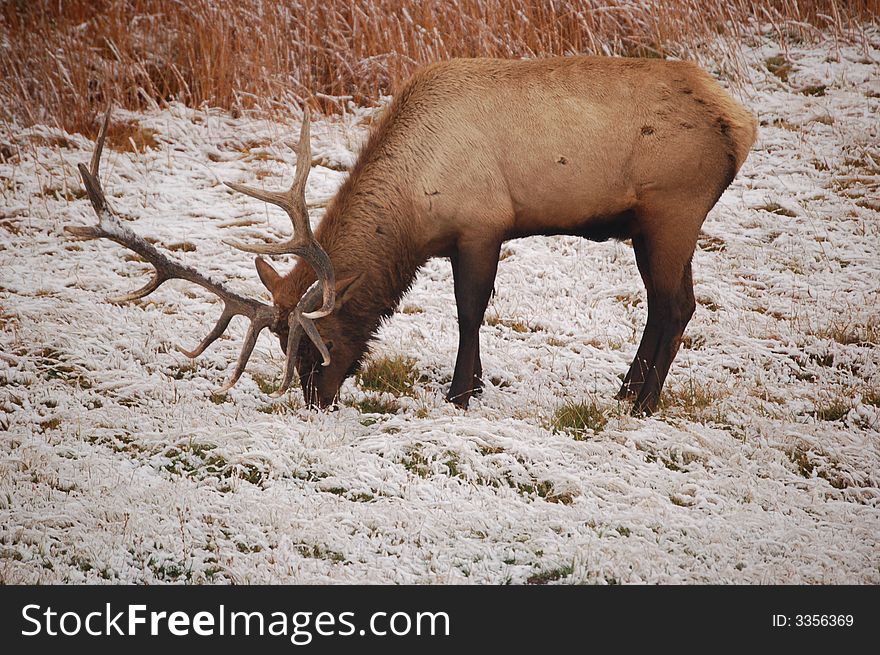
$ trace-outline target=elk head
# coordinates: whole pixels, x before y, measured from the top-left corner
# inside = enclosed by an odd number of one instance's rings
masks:
[[[283,324],[277,333],[283,350],[298,372],[304,398],[309,405],[325,407],[334,403],[343,381],[356,370],[367,348],[367,342],[373,333],[368,324],[358,316],[353,316],[347,303],[364,280],[364,274],[355,274],[336,281],[334,310],[316,325],[308,323]],[[282,318],[291,312],[291,306],[296,303],[292,316],[297,313],[306,316],[319,309],[321,302],[320,289],[313,282],[309,287],[309,272],[301,268],[305,265],[300,263],[288,277],[282,277],[266,260],[258,259],[256,265],[261,280],[272,296],[274,305]],[[287,368],[282,388],[289,384],[293,368]],[[297,289],[308,288],[300,298]],[[309,340],[302,339],[303,332],[309,336]]]
[[[272,255],[285,254],[297,255],[314,268],[318,278],[293,306],[270,305],[235,294],[220,283],[205,276],[162,253],[123,224],[107,202],[99,178],[100,159],[110,120],[110,109],[106,113],[89,166],[77,165],[98,221],[96,225],[85,227],[65,227],[67,232],[80,239],[107,238],[133,251],[152,264],[155,270],[151,281],[140,289],[111,301],[123,302],[146,297],[169,279],[183,279],[199,285],[218,296],[224,302],[224,308],[215,326],[197,347],[190,351],[178,346],[178,350],[190,358],[197,357],[222,335],[235,315],[246,316],[251,322],[235,368],[229,381],[219,389],[218,393],[226,392],[238,381],[250,357],[260,332],[266,328],[279,335],[286,357],[282,384],[273,395],[278,396],[286,392],[292,379],[303,334],[307,336],[322,359],[321,366],[331,366],[331,357],[314,324],[314,320],[328,316],[336,304],[336,286],[333,268],[327,255],[315,239],[310,226],[304,193],[311,162],[309,135],[309,110],[306,106],[297,151],[297,162],[293,185],[287,192],[270,192],[230,183],[230,188],[277,205],[288,213],[293,227],[293,235],[287,242],[267,245],[252,245],[230,242],[232,246],[247,252]],[[272,267],[258,255],[256,259],[257,270],[265,285],[273,291],[267,280]]]

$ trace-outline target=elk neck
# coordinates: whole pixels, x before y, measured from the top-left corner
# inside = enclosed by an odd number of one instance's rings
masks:
[[[328,206],[326,213],[315,232],[316,239],[327,253],[333,265],[338,286],[352,279],[356,280],[341,309],[349,323],[361,326],[370,336],[374,333],[382,319],[391,315],[402,297],[414,280],[417,272],[427,259],[414,232],[413,205],[405,185],[390,167],[379,161],[361,159]],[[310,266],[299,262],[287,277],[282,305],[292,307],[316,277]]]

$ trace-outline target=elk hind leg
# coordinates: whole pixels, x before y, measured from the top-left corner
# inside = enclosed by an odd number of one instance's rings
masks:
[[[653,276],[655,283],[655,328],[659,334],[650,364],[646,367],[643,383],[637,395],[632,411],[634,415],[651,414],[657,409],[662,388],[672,362],[678,351],[683,333],[695,309],[690,257],[677,276],[678,281],[674,288],[663,288],[656,283],[657,275]],[[653,310],[649,307],[649,313]]]

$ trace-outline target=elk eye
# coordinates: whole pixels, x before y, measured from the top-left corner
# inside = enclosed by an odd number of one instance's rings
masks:
[[[327,347],[328,352],[332,351],[334,345],[332,341],[328,341],[325,343],[326,349]]]

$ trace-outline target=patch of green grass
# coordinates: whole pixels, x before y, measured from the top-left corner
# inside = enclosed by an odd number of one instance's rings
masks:
[[[556,433],[564,432],[570,434],[576,440],[584,440],[589,433],[596,434],[602,431],[607,423],[607,418],[601,409],[594,401],[586,402],[577,402],[569,401],[557,409],[551,422],[551,428]]]
[[[400,408],[398,401],[394,399],[389,399],[376,395],[368,395],[358,401],[353,401],[346,403],[357,409],[364,414],[394,414],[398,412]],[[375,419],[365,419],[368,423],[361,422],[365,425],[372,425],[378,421]]]
[[[530,585],[543,585],[548,583],[557,581],[570,576],[573,572],[573,567],[570,565],[565,565],[555,569],[544,571],[534,574],[527,579],[526,583]]]
[[[404,395],[409,396],[414,395],[416,383],[420,380],[420,374],[414,359],[400,356],[393,357],[382,357],[369,360],[356,375],[356,380],[359,386],[366,390],[388,393],[398,396]]]
[[[849,485],[849,481],[841,472],[839,463],[832,460],[823,453],[815,453],[812,448],[807,448],[799,443],[786,452],[790,461],[797,467],[797,471],[802,477],[809,479],[816,477],[824,479],[835,489],[846,489]]]
[[[168,370],[171,377],[176,380],[192,379],[198,368],[195,360],[188,360],[184,362],[185,363],[169,366]]]
[[[222,456],[211,453],[217,446],[209,443],[199,443],[191,442],[167,449],[163,454],[170,460],[164,467],[167,471],[179,475],[195,473],[208,461],[215,472],[229,464]]]
[[[447,459],[444,463],[447,469],[448,475],[451,477],[455,477],[464,478],[464,474],[460,471],[460,460],[458,455],[453,452],[447,452],[446,455]]]
[[[115,453],[125,453],[131,455],[142,453],[146,451],[144,447],[140,445],[132,435],[125,433],[117,433],[115,434],[91,435],[86,440],[88,444],[104,446],[109,448]]]
[[[322,559],[337,563],[345,562],[346,558],[343,554],[326,548],[316,544],[311,546],[302,544],[295,547],[296,549],[304,558]]]
[[[255,382],[260,390],[263,394],[270,395],[276,391],[279,385],[274,381],[264,377],[258,373],[254,373],[251,377]]]
[[[68,356],[61,351],[47,347],[37,351],[35,362],[37,369],[41,371],[46,380],[59,380],[73,385],[83,389],[89,389],[93,385],[79,367],[68,362]]]
[[[679,453],[674,451],[666,452],[658,452],[649,444],[637,443],[636,448],[645,452],[645,461],[649,463],[654,463],[659,462],[666,468],[671,471],[678,472],[692,463],[701,460],[699,456],[693,453],[687,452]]]
[[[849,412],[851,408],[851,404],[848,399],[838,398],[834,398],[820,404],[816,404],[813,411],[809,413],[818,420],[823,421],[833,422],[842,420]]]
[[[431,475],[431,469],[429,465],[429,460],[417,447],[409,450],[401,461],[405,469],[419,477],[426,478]]]
[[[524,495],[535,495],[550,503],[568,505],[573,502],[573,495],[567,492],[556,493],[553,484],[549,480],[538,481],[534,480],[533,482],[526,484],[521,484],[517,485],[519,492]]]
[[[155,557],[151,557],[147,563],[147,567],[152,571],[158,580],[169,582],[180,581],[190,582],[192,578],[192,568],[184,562],[168,559],[161,561],[157,560]]]
[[[218,446],[208,443],[200,443],[192,441],[167,449],[163,454],[169,461],[162,467],[171,474],[201,480],[208,478],[214,478],[227,481],[232,478],[238,478],[259,486],[265,478],[265,472],[254,464],[231,464],[220,454],[213,452]]]
[[[692,379],[688,379],[684,384],[674,385],[666,385],[661,395],[660,404],[661,411],[682,418],[697,422],[707,422],[726,423],[719,406],[723,393],[709,384],[704,383],[698,384]]]
[[[362,492],[354,493],[347,489],[340,487],[330,487],[332,488],[322,489],[324,492],[343,497],[349,500],[357,502],[369,502],[374,500],[375,496],[371,494]]]

